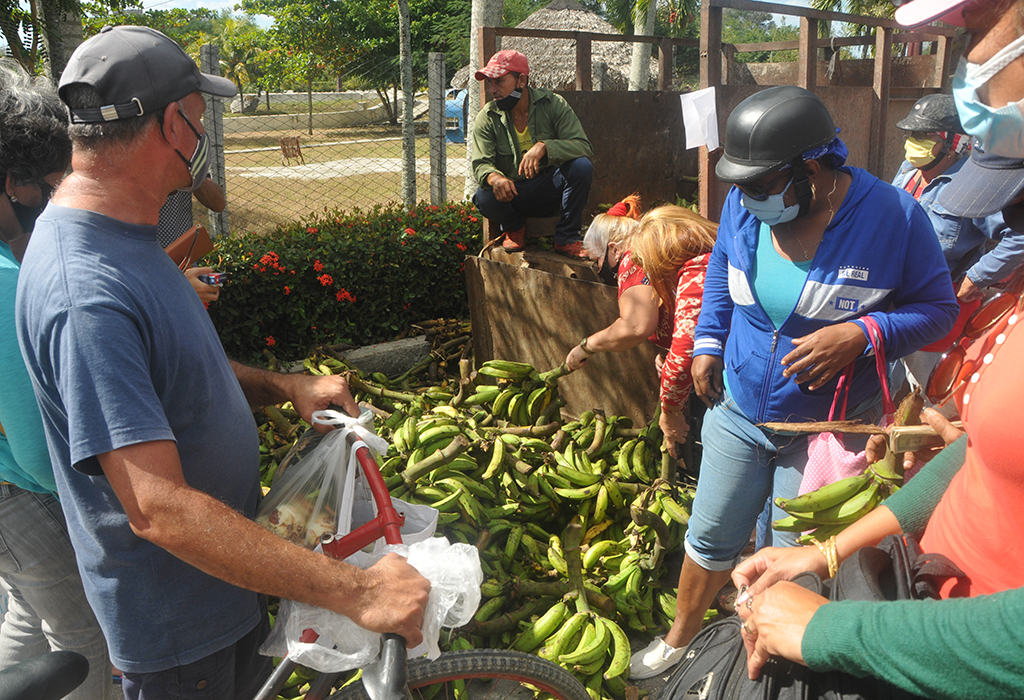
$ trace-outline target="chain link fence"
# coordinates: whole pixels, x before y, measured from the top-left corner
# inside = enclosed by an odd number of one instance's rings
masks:
[[[352,63],[337,82],[346,89],[334,92],[300,92],[245,94],[222,103],[224,181],[228,204],[228,227],[231,234],[272,232],[276,227],[336,209],[347,210],[402,203],[402,94],[398,87],[398,58]],[[459,111],[455,95],[447,93],[447,138],[445,142],[447,199],[462,200],[467,169],[466,143],[457,142],[464,129],[464,111]],[[427,75],[417,76],[415,115],[416,201],[431,200],[431,166],[428,120]],[[205,210],[194,202],[196,221],[205,221]]]

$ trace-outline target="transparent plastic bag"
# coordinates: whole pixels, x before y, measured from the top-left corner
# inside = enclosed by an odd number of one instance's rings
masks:
[[[471,620],[480,602],[480,587],[483,577],[478,550],[473,545],[459,543],[451,544],[444,537],[430,538],[411,544],[380,546],[370,553],[358,552],[345,561],[367,569],[391,551],[402,555],[432,584],[423,624],[424,643],[408,651],[409,658],[424,656],[434,659],[440,654],[438,642],[441,627],[458,628]],[[269,656],[287,656],[295,662],[322,672],[337,672],[364,667],[379,657],[381,635],[360,627],[346,616],[304,604],[282,600],[273,630],[259,652]],[[319,636],[316,642],[306,643],[298,641],[306,629],[313,629]]]
[[[335,410],[313,412],[313,424],[335,425],[335,429],[325,434],[318,433],[311,429],[301,438],[283,463],[270,491],[260,504],[254,521],[282,537],[309,550],[315,548],[324,533],[339,533],[339,523],[350,524],[353,485],[357,463],[355,455],[357,449],[366,446],[372,453],[383,454],[387,449],[387,442],[373,433],[372,413],[364,408],[357,419]],[[348,438],[353,432],[357,438],[350,446]]]

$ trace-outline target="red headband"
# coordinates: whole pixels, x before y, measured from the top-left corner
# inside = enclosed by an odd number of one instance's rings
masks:
[[[628,215],[628,210],[627,206],[624,202],[620,201],[611,207],[607,212],[608,215],[613,216],[618,216],[620,217]]]

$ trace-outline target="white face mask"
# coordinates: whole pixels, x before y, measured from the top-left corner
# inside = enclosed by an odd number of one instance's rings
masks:
[[[1024,54],[1024,35],[1012,42],[983,64],[974,64],[961,57],[953,81],[952,91],[961,122],[966,133],[977,139],[982,150],[986,153],[1011,158],[1024,159],[1024,100],[997,108],[987,105],[978,94],[982,87],[994,76]]]

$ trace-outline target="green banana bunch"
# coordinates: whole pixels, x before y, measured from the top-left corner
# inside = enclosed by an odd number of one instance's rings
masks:
[[[787,517],[777,520],[772,524],[775,530],[791,532],[813,532],[814,539],[824,540],[861,518],[876,507],[890,491],[892,484],[869,468],[864,473],[843,479],[792,499],[776,499],[776,504],[788,513]]]
[[[520,380],[531,375],[535,370],[533,366],[528,363],[517,362],[501,360],[490,360],[483,363],[477,373],[501,379],[512,380]]]
[[[568,608],[563,600],[559,600],[522,633],[515,643],[514,648],[527,653],[534,651],[543,644],[545,640],[558,630],[565,621],[568,614]]]

